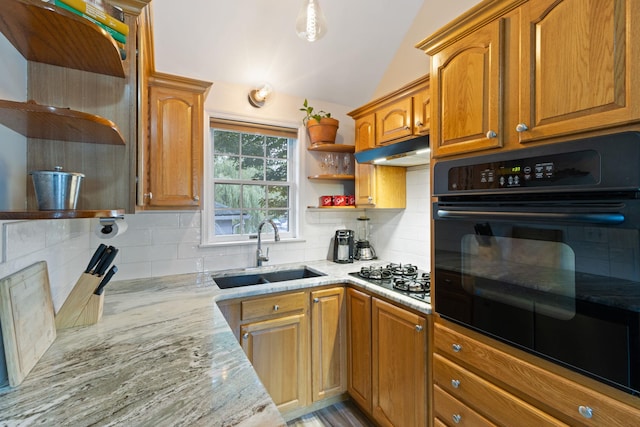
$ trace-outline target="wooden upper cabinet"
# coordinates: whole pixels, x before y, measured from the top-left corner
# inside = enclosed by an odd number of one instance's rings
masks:
[[[395,91],[375,100],[347,114],[355,119],[356,135],[356,152],[366,150],[377,146],[390,144],[428,134],[430,130],[430,76],[427,74],[416,80],[411,82]]]
[[[640,119],[640,60],[637,47],[640,42],[640,3],[633,0],[535,0],[522,5],[521,67],[523,71],[520,87],[520,142],[534,141],[557,135],[562,135],[625,124]]]
[[[205,95],[211,83],[174,76],[155,74],[149,79],[149,119],[148,166],[148,180],[145,187],[143,203],[145,208],[199,208],[202,194],[204,127],[203,112]]]
[[[355,151],[361,151],[375,147],[375,114],[372,113],[355,120]]]
[[[500,21],[495,21],[439,51],[432,57],[431,74],[431,95],[433,103],[430,142],[434,158],[438,157],[499,147],[503,144],[500,119],[502,94],[501,87],[502,68],[500,51],[502,26]]]
[[[384,145],[394,141],[412,135],[413,105],[413,99],[409,97],[399,99],[399,100],[376,111],[376,141],[377,145]]]

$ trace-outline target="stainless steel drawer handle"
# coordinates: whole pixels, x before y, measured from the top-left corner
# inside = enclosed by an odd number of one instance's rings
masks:
[[[279,309],[279,305],[275,304],[277,305],[274,305],[273,309],[274,311],[278,311]]]
[[[453,344],[452,347],[453,351],[457,353],[461,351],[462,350],[462,346],[459,344]]]
[[[587,406],[579,406],[578,411],[584,418],[591,419],[593,415],[593,409]]]
[[[462,418],[461,415],[457,414],[454,414],[452,417],[452,419],[455,424],[459,424],[460,423]]]
[[[452,387],[458,389],[460,385],[460,381],[455,379],[452,379],[451,382]]]

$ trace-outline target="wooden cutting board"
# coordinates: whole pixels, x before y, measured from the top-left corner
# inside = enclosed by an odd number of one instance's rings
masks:
[[[2,332],[9,383],[12,387],[19,385],[35,365],[56,338],[56,332],[53,306],[46,262],[42,261],[0,280],[0,324]]]

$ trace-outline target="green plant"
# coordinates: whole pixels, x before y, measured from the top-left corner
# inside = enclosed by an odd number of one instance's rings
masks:
[[[308,105],[308,99],[304,99],[303,107],[299,109],[307,114],[302,121],[305,126],[309,120],[312,119],[319,121],[323,118],[331,118],[331,113],[328,113],[322,110],[314,113],[314,107]]]

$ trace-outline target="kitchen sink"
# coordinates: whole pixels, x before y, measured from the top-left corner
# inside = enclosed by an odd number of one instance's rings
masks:
[[[217,277],[213,277],[214,282],[222,289],[256,285],[263,284],[301,279],[324,276],[327,275],[304,267],[286,270],[269,271],[260,273],[248,273]]]

